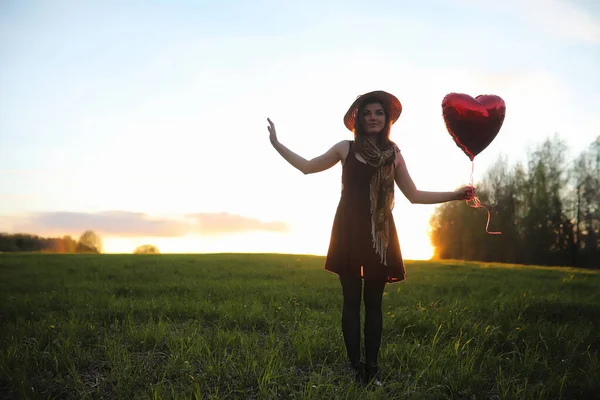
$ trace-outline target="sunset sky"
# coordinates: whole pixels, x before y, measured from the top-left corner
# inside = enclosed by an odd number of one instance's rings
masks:
[[[600,135],[600,2],[589,0],[511,0],[490,2],[478,0],[300,1],[48,1],[0,0],[0,232],[25,232],[48,236],[70,234],[76,237],[89,228],[101,234],[106,252],[131,252],[138,244],[153,243],[163,252],[282,252],[325,254],[341,187],[341,164],[321,174],[305,176],[282,159],[269,143],[266,118],[273,119],[281,142],[307,159],[318,155],[340,140],[352,139],[341,120],[349,105],[360,93],[381,89],[394,93],[404,105],[402,116],[392,130],[392,138],[400,147],[418,189],[449,191],[469,182],[471,164],[446,131],[441,114],[441,101],[448,92],[501,95],[508,107],[505,122],[496,140],[475,159],[474,184],[501,153],[513,161],[524,159],[527,149],[557,132],[567,141],[573,156]],[[425,259],[433,255],[426,230],[435,205],[411,205],[396,188],[395,217],[405,258]]]

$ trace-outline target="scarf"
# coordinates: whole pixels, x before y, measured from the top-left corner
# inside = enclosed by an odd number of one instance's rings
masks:
[[[359,153],[366,162],[377,169],[370,183],[371,221],[373,247],[376,253],[380,255],[382,263],[387,266],[387,251],[390,236],[389,231],[389,226],[392,212],[394,205],[394,165],[395,155],[397,147],[393,144],[384,150],[379,149],[370,137],[365,137],[362,148]]]

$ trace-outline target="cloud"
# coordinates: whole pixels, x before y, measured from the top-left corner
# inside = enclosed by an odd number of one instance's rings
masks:
[[[289,230],[288,224],[281,222],[265,222],[255,219],[227,213],[199,213],[186,216],[192,219],[197,223],[196,232],[210,234],[218,234],[235,232],[237,233],[255,231],[285,232]]]
[[[89,229],[106,236],[135,237],[141,236],[148,237],[179,237],[187,234],[210,235],[238,233],[257,231],[286,232],[289,228],[285,222],[265,222],[235,214],[223,213],[198,213],[185,216],[163,217],[154,217],[144,213],[123,211],[106,211],[95,213],[73,212],[43,212],[33,213],[23,216],[0,216],[0,226],[6,231],[52,236],[70,234],[76,236]]]
[[[546,26],[546,27],[566,36],[593,43],[600,43],[600,20],[597,15],[593,15],[577,8],[573,3],[562,0],[531,0],[529,1],[519,2],[519,6],[523,8],[527,16]]]
[[[505,10],[525,18],[528,23],[533,23],[557,34],[586,42],[596,44],[600,43],[600,17],[584,10],[577,6],[575,2],[564,0],[506,0],[502,2],[483,2],[480,0],[454,0],[460,3],[464,3],[489,8]]]

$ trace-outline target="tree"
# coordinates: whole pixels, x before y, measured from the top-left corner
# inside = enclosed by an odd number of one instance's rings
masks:
[[[160,253],[157,247],[153,245],[148,244],[144,244],[144,245],[139,246],[135,249],[133,253],[136,254],[160,254]]]
[[[102,241],[99,235],[92,231],[88,230],[83,233],[80,238],[77,244],[77,253],[103,253],[103,248]]]
[[[434,249],[434,258],[441,259],[455,259],[486,260],[485,247],[484,239],[480,231],[484,229],[487,219],[487,214],[482,210],[472,208],[463,202],[447,202],[436,208],[430,220],[430,241]],[[485,192],[478,190],[478,198],[483,202],[487,202],[488,196]]]
[[[65,252],[68,253],[76,253],[77,243],[70,235],[67,235],[62,238],[64,242]]]
[[[575,160],[572,170],[572,183],[571,212],[574,228],[574,234],[573,257],[575,265],[591,266],[600,264],[600,136]]]
[[[71,236],[67,235],[63,237],[43,237],[31,234],[21,233],[12,234],[0,233],[0,252],[32,252],[55,253],[98,252],[98,244],[94,245],[90,244],[89,239],[87,245],[84,243],[77,243]],[[99,237],[94,238],[89,233],[87,236],[95,241],[99,241]],[[101,241],[99,247],[101,248]]]
[[[450,202],[437,207],[430,221],[431,229],[430,237],[437,258],[445,259],[449,258],[482,261],[493,261],[530,264],[596,267],[600,266],[600,137],[575,159],[570,169],[566,167],[566,144],[557,135],[546,140],[530,153],[525,163],[518,163],[510,169],[502,157],[487,173],[476,191],[483,205],[491,212],[490,230],[502,232],[502,235],[487,235],[481,228],[487,217],[486,212],[472,210],[460,203]]]
[[[521,233],[526,245],[527,250],[524,254],[524,263],[555,264],[565,263],[564,254],[571,249],[564,247],[565,237],[570,232],[564,230],[565,223],[568,219],[564,212],[565,189],[567,182],[566,171],[564,167],[565,162],[566,144],[556,136],[552,139],[547,139],[539,146],[537,150],[530,154],[527,174],[528,178],[523,188],[525,213],[522,219],[523,229]]]

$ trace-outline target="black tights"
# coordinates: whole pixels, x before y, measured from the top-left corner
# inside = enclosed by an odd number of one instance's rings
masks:
[[[360,312],[362,285],[363,281],[360,277],[354,278],[340,276],[342,288],[343,296],[342,329],[346,348],[349,359],[352,365],[356,365],[361,359],[360,354]],[[365,319],[364,328],[365,350],[365,361],[367,366],[377,366],[378,355],[381,342],[382,330],[382,297],[386,281],[374,281],[364,280],[364,287]]]

